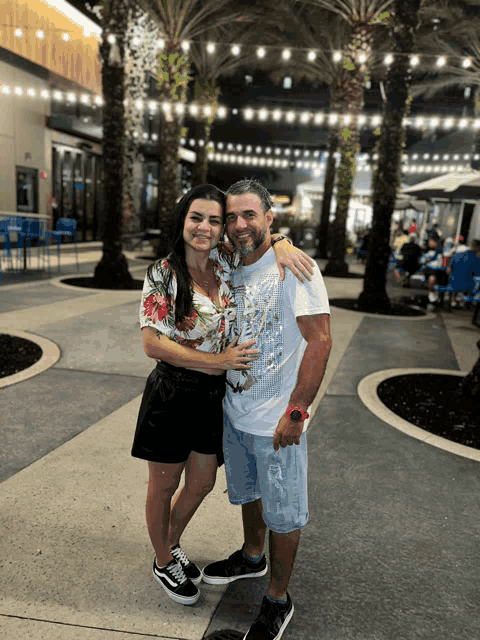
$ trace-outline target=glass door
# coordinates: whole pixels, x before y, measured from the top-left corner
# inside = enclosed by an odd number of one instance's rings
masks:
[[[17,204],[17,212],[38,213],[38,169],[27,168],[18,166],[16,168],[16,182]]]

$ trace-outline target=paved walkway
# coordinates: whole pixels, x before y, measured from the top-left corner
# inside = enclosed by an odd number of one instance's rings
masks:
[[[172,603],[151,577],[152,553],[144,521],[146,464],[130,457],[130,447],[144,382],[152,366],[143,351],[137,317],[140,292],[87,291],[59,286],[52,280],[0,285],[0,331],[23,330],[50,339],[60,347],[61,356],[54,366],[37,376],[1,389],[0,442],[0,524],[1,530],[0,635],[2,639],[120,640],[150,638],[198,640],[219,629],[234,629],[244,633],[254,617],[268,580],[236,582],[227,588],[203,585],[200,601],[192,608]],[[389,368],[422,367],[469,370],[476,360],[480,329],[471,326],[471,314],[461,311],[418,320],[383,318],[332,308],[333,349],[309,432],[310,522],[303,532],[290,590],[297,611],[283,638],[287,640],[477,640],[480,627],[479,601],[480,547],[479,463],[413,439],[373,415],[358,398],[357,385],[367,374]],[[228,504],[224,471],[183,537],[185,549],[201,566],[229,554],[242,544],[240,510]],[[359,295],[362,280],[325,278],[330,298]],[[81,252],[81,272],[91,272],[100,255],[98,251]],[[127,254],[135,277],[142,278],[148,264]]]

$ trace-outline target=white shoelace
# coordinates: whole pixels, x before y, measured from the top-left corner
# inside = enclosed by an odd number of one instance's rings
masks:
[[[176,562],[176,564],[169,567],[167,571],[171,574],[180,585],[182,585],[187,579],[183,571],[182,567],[178,564]]]
[[[182,566],[188,566],[190,563],[182,548],[178,547],[172,551],[171,552],[175,559],[180,562]]]

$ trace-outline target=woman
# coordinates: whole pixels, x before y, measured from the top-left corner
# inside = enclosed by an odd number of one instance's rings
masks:
[[[156,262],[148,268],[143,290],[140,316],[145,352],[159,363],[148,378],[140,409],[131,455],[148,460],[149,472],[146,511],[147,527],[156,556],[153,567],[154,577],[174,601],[188,605],[197,602],[202,574],[196,566],[188,560],[179,543],[182,533],[202,501],[214,486],[219,459],[222,464],[222,401],[225,390],[225,371],[229,369],[249,369],[251,361],[257,357],[259,350],[253,348],[254,339],[237,345],[235,340],[229,346],[228,337],[236,314],[234,298],[229,279],[235,256],[220,244],[224,229],[225,195],[213,185],[201,185],[190,190],[179,202],[173,214],[171,251],[167,258]],[[291,265],[291,251],[283,250],[273,237],[278,262],[285,265]],[[185,484],[171,503],[185,468]],[[305,276],[309,276],[299,257],[295,265]]]

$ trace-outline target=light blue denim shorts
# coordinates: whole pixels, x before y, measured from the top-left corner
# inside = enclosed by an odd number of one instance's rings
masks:
[[[224,429],[223,442],[229,499],[232,504],[246,504],[261,498],[263,507],[263,518],[268,528],[277,533],[288,533],[304,527],[308,520],[307,471],[307,450],[306,433],[302,434],[300,444],[285,447],[275,451],[273,447],[273,436],[260,436],[236,430],[227,416],[224,413]]]

